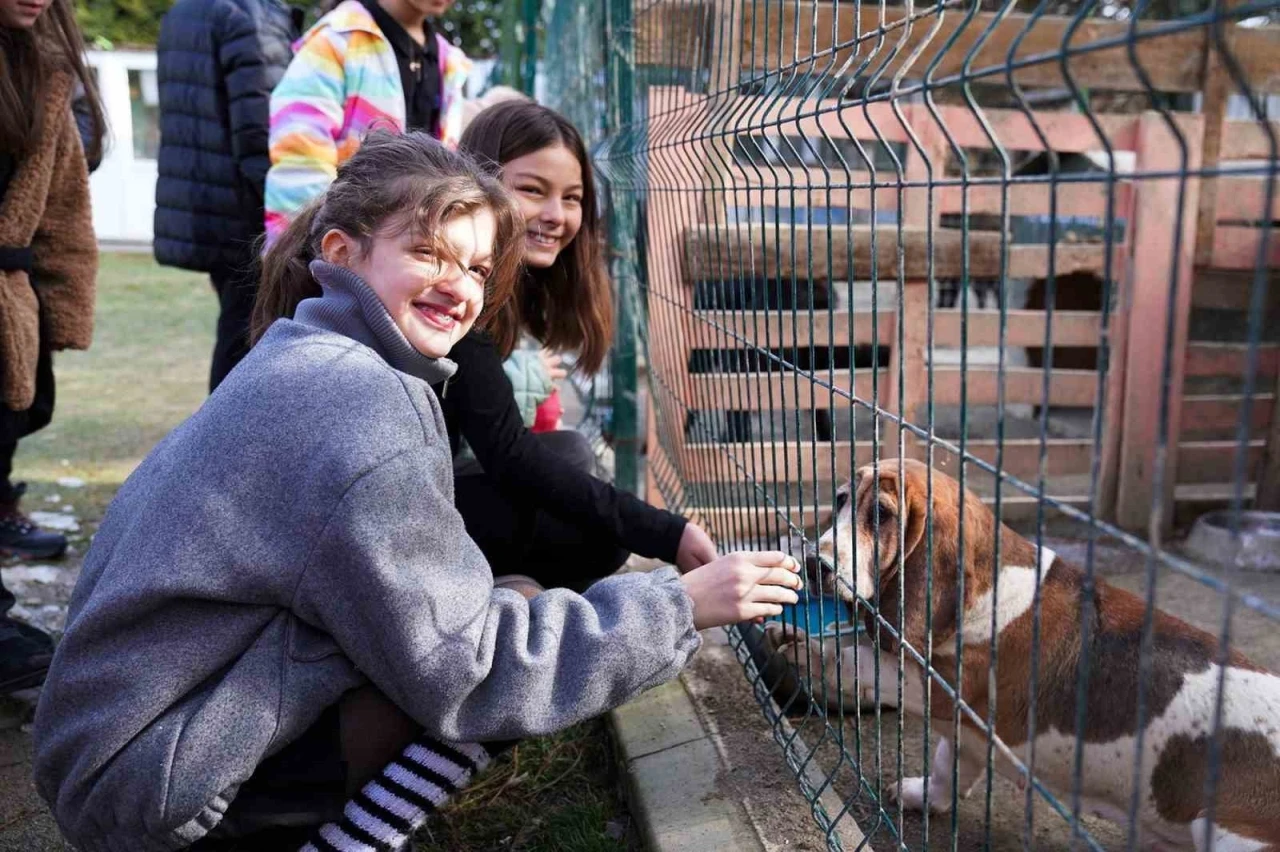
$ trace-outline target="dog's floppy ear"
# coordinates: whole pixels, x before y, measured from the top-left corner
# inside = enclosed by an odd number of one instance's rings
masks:
[[[905,529],[904,536],[903,558],[905,560],[915,553],[924,541],[930,508],[928,504],[926,483],[919,477],[903,474],[905,507],[902,511]]]
[[[927,473],[908,461],[901,472],[902,480],[901,522],[902,526],[902,558],[896,570],[881,572],[881,615],[896,628],[899,624],[897,574],[900,569],[902,576],[905,609],[901,619],[902,634],[916,650],[923,653],[925,649],[927,599],[930,594],[934,596],[932,627],[935,637],[949,635],[954,628],[956,599],[954,581],[954,568],[939,563],[945,556],[935,552],[932,584],[929,583],[929,557],[926,534],[931,508],[928,501]],[[881,489],[897,506],[899,473],[895,459],[888,476],[881,475]],[[900,520],[895,517],[891,522],[896,526]]]
[[[882,462],[878,478],[878,493],[865,494],[863,499],[874,499],[887,510],[888,518],[881,512],[881,523],[893,523],[896,537],[900,518],[902,525],[901,557],[904,562],[912,556],[923,541],[928,517],[927,495],[919,476],[913,476],[909,461],[900,471],[900,460],[893,459]],[[882,554],[882,559],[888,557],[896,562],[898,553]],[[899,480],[902,484],[901,499],[899,493]]]

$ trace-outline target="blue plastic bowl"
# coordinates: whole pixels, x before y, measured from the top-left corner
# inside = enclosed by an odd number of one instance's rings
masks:
[[[796,626],[808,633],[817,634],[835,630],[837,623],[842,632],[849,629],[862,630],[861,622],[853,620],[852,606],[832,596],[820,595],[811,595],[806,591],[801,591],[799,603],[792,605],[784,605],[782,614],[769,620]]]

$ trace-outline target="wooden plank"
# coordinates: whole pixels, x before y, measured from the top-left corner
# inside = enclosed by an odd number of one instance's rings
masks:
[[[1218,310],[1249,311],[1251,303],[1254,275],[1252,270],[1224,270],[1209,268],[1197,268],[1192,298],[1193,307]],[[1266,308],[1268,312],[1280,309],[1280,269],[1267,272],[1270,283]]]
[[[874,448],[871,440],[860,440],[855,447],[851,442],[779,442],[712,444],[699,443],[686,446],[694,471],[713,471],[714,481],[749,481],[769,484],[785,482],[825,483],[836,479],[843,481],[850,478],[854,469],[871,461]],[[1091,442],[1077,439],[1047,439],[1047,476],[1078,475],[1089,473],[1092,450]],[[1040,441],[1036,438],[1004,441],[1003,470],[1027,482],[1035,482],[1039,474]],[[995,465],[998,446],[993,440],[972,440],[965,445],[967,455]],[[934,447],[934,467],[954,476],[958,468],[958,454],[940,447]],[[911,455],[926,459],[926,447],[920,446]],[[881,441],[882,453],[888,451]]]
[[[1054,346],[1098,346],[1102,316],[1098,312],[1056,310],[1052,318],[1052,341]],[[1046,313],[1041,310],[1007,310],[1006,344],[1011,347],[1043,347]],[[999,341],[999,310],[970,310],[968,316],[968,345],[973,346],[996,346]],[[934,341],[937,348],[958,348],[961,344],[961,331],[964,318],[959,310],[934,310]]]
[[[939,178],[953,143],[963,148],[991,149],[993,145],[982,122],[967,107],[939,106],[937,117],[920,105],[903,106],[901,120],[890,103],[753,96],[738,99],[730,116],[719,116],[723,129],[732,128],[736,134],[835,140],[856,139],[866,143],[903,142],[914,152],[909,133],[903,124],[903,118],[919,135],[933,131],[950,142],[930,159]],[[991,108],[983,111],[983,117],[1001,146],[1012,151],[1045,151],[1041,133],[1059,153],[1076,153],[1106,148],[1092,122],[1081,113],[1049,110],[1034,112],[1034,125],[1021,110]],[[1098,113],[1095,117],[1111,148],[1118,150],[1132,150],[1136,125],[1133,116]],[[866,162],[850,162],[852,169],[867,169]]]
[[[1238,445],[1237,441],[1182,441],[1179,446],[1179,461],[1177,475],[1179,484],[1217,483],[1233,481]],[[1251,440],[1246,447],[1247,456],[1246,481],[1256,481],[1263,461],[1266,442],[1262,440]]]
[[[1205,130],[1202,141],[1203,164],[1208,172],[1214,172],[1220,161],[1224,123],[1231,85],[1230,75],[1216,46],[1210,49],[1211,42],[1206,42],[1207,53],[1203,87],[1201,112],[1205,121]],[[1215,177],[1204,180],[1200,193],[1197,217],[1195,258],[1197,265],[1208,265],[1212,258],[1217,200],[1220,189],[1226,191]],[[1223,0],[1223,7],[1229,8],[1240,0]]]
[[[1108,190],[1104,180],[1097,183],[1059,183],[1057,187],[1056,212],[1059,217],[1090,217],[1105,218],[1108,207]],[[1009,186],[1008,213],[1015,216],[1049,215],[1051,189],[1047,182],[1043,184],[1014,184]],[[969,186],[967,204],[970,213],[998,214],[1003,210],[1003,187],[996,185]],[[963,188],[959,186],[941,186],[934,190],[935,203],[941,213],[960,213],[964,208]],[[1122,210],[1132,189],[1129,183],[1117,183],[1115,188],[1114,211]],[[1063,224],[1058,231],[1060,236],[1069,228]]]
[[[897,279],[899,262],[897,226],[875,227],[876,251],[872,254],[872,226],[810,229],[805,226],[747,226],[739,224],[718,227],[702,226],[686,232],[686,274],[690,279],[761,278],[784,280],[812,275],[814,280],[846,280],[877,275],[882,279]],[[1048,247],[1040,245],[1007,245],[1008,266],[1002,271],[1000,233],[975,231],[968,234],[969,276],[977,278],[998,278],[1003,271],[1010,278],[1042,277],[1047,269]],[[940,229],[932,234],[933,275],[938,279],[964,276],[962,233],[958,230]],[[1102,273],[1106,248],[1104,244],[1061,244],[1056,247],[1055,264],[1059,276],[1075,272]],[[925,229],[903,228],[905,264],[903,275],[908,279],[926,279],[929,273],[929,237]],[[848,267],[851,253],[855,266]]]
[[[855,344],[870,344],[873,337],[873,321],[866,312],[826,311],[819,308],[815,313],[811,336],[807,311],[797,310],[794,323],[790,310],[760,311],[699,311],[694,314],[696,322],[710,327],[712,335],[724,334],[726,345],[765,348],[800,346],[846,346],[850,343],[849,324],[853,320],[853,340]],[[1099,312],[1058,310],[1053,313],[1053,346],[1097,346],[1100,334],[1101,316]],[[1046,315],[1045,311],[1016,309],[1007,311],[1006,343],[1011,347],[1043,346]],[[998,310],[972,310],[967,314],[968,344],[972,346],[997,346],[1000,316]],[[957,309],[936,309],[934,313],[934,342],[937,349],[959,348],[965,319]],[[896,312],[882,309],[875,330],[882,345],[891,345],[896,339]]]
[[[699,67],[706,62],[712,39],[711,27],[713,11],[710,3],[705,0],[665,0],[661,3],[637,4],[633,20],[635,61],[643,65],[670,65],[678,67]]]
[[[1183,419],[1188,433],[1222,433],[1233,434],[1237,430],[1242,411],[1243,396],[1237,395],[1188,395],[1183,400]],[[1270,393],[1256,394],[1251,409],[1251,435],[1267,429],[1272,419],[1272,408],[1278,396]]]
[[[1267,191],[1271,178],[1267,177],[1221,177],[1213,181],[1205,181],[1206,187],[1215,182],[1219,185],[1220,189],[1216,196],[1215,223],[1224,221],[1254,223],[1267,218]],[[1271,220],[1280,219],[1280,184],[1273,193],[1269,215]]]
[[[1117,217],[1127,221],[1125,248],[1115,260],[1110,271],[1114,285],[1111,292],[1113,311],[1106,330],[1109,368],[1105,376],[1101,456],[1099,463],[1100,471],[1095,509],[1099,517],[1114,522],[1116,515],[1124,432],[1126,371],[1129,347],[1129,328],[1132,322],[1130,299],[1129,270],[1133,252],[1131,243],[1137,192],[1127,193],[1117,211]]]
[[[853,323],[852,341],[856,344],[870,344],[876,331],[881,345],[891,345],[896,339],[896,314],[893,310],[880,311],[874,327],[872,315],[868,312],[832,311],[829,317],[826,310],[819,308],[814,311],[813,333],[810,335],[808,311],[802,308],[796,312],[794,324],[791,310],[761,311],[699,311],[694,314],[695,322],[713,328],[712,335],[725,334],[727,347],[743,347],[772,348],[799,346],[846,346],[850,344],[850,319]]]
[[[1091,370],[1071,370],[1060,369],[1052,371],[1048,404],[1056,406],[1093,408],[1097,403],[1097,373]],[[1043,372],[1039,368],[1018,368],[1005,369],[1004,400],[1006,404],[1043,404]],[[970,366],[967,372],[967,405],[996,405],[999,398],[999,373],[993,368],[980,369]],[[960,367],[936,367],[934,371],[935,403],[941,405],[959,405],[961,401]]]
[[[1248,363],[1250,347],[1246,344],[1206,342],[1192,342],[1187,345],[1185,375],[1189,377],[1227,377],[1243,379]],[[1258,345],[1258,376],[1270,378],[1280,373],[1280,345],[1267,343]]]
[[[1277,399],[1268,407],[1271,419],[1267,433],[1261,468],[1258,479],[1255,508],[1268,511],[1280,510],[1280,378],[1275,385]],[[1257,406],[1262,407],[1264,403],[1259,402]]]
[[[1262,121],[1252,120],[1229,120],[1225,124],[1221,145],[1220,160],[1224,162],[1234,160],[1267,160],[1273,156],[1269,135]],[[1280,121],[1269,121],[1271,133],[1280,139]]]
[[[720,410],[756,411],[778,409],[845,407],[852,403],[844,396],[833,396],[827,388],[814,383],[807,374],[788,372],[783,374],[713,373],[692,376],[693,394],[690,402],[693,407],[708,406]],[[1053,370],[1049,391],[1049,404],[1066,407],[1092,407],[1096,405],[1097,374],[1090,370]],[[1043,373],[1037,368],[1007,368],[1005,372],[1005,404],[1043,404]],[[999,396],[999,375],[995,369],[969,367],[967,379],[967,401],[970,406],[996,406]],[[960,367],[936,367],[934,371],[935,403],[941,405],[960,405]],[[859,401],[872,404],[873,378],[871,369],[859,369],[853,394]],[[897,413],[890,405],[894,373],[888,369],[880,369],[880,405],[884,410]],[[835,370],[833,386],[847,391],[851,386],[851,370]],[[816,379],[825,384],[828,380],[828,371],[820,370]]]
[[[742,31],[743,17],[736,12],[739,7],[738,0],[713,0],[712,11],[713,32],[708,65],[708,91],[713,101],[711,124],[720,130],[731,126],[729,115],[741,115],[739,85],[743,36]],[[723,185],[724,171],[733,160],[734,138],[730,135],[714,134],[704,143],[706,176],[713,185]],[[705,220],[723,224],[728,217],[723,204],[716,204]]]
[[[924,281],[907,281],[904,287],[901,308],[901,345],[894,346],[890,352],[890,374],[896,378],[891,382],[887,410],[909,422],[914,422],[929,394],[928,380],[927,347],[929,300],[929,288]],[[909,454],[918,439],[910,430],[900,430],[895,423],[885,422],[884,438],[895,454]]]
[[[879,175],[873,188],[867,174],[851,173],[847,175],[837,169],[828,174],[819,169],[789,169],[777,167],[762,167],[762,174],[757,175],[749,167],[739,166],[727,170],[729,202],[737,207],[758,210],[769,208],[781,210],[784,219],[788,217],[793,204],[797,210],[809,208],[868,211],[873,209],[873,191],[875,211],[895,211],[899,209],[899,198],[907,192],[890,176]],[[771,221],[772,213],[762,217],[757,214],[754,221]]]
[[[1259,251],[1264,231],[1258,228],[1237,226],[1219,226],[1215,228],[1210,264],[1213,268],[1240,270],[1255,270],[1259,264]],[[1280,265],[1280,229],[1274,228],[1267,229],[1267,251],[1263,264],[1266,268],[1273,268]]]
[[[708,0],[666,0],[635,11],[635,55],[637,64],[700,69],[713,61],[715,6]],[[776,4],[754,23],[755,4],[745,4],[741,59],[744,68],[779,71],[779,64],[807,63],[815,33],[817,52],[831,52],[833,7],[829,2],[797,9],[795,4]],[[1204,83],[1204,71],[1200,63],[1205,54],[1207,27],[1138,41],[1139,64],[1150,74],[1155,89],[1166,91],[1197,91]],[[1228,26],[1228,47],[1253,91],[1280,92],[1280,70],[1274,61],[1278,37],[1275,27],[1247,28]],[[1071,18],[1044,15],[1024,40],[1015,58],[1046,57],[1044,61],[1015,72],[1022,85],[1062,85],[1056,59]],[[1137,91],[1145,90],[1121,46],[1071,58],[1070,67],[1080,85]],[[877,67],[901,40],[901,10],[885,9],[884,45],[874,54],[880,36],[879,8],[864,7],[856,25],[862,36],[857,63],[870,58],[868,67]],[[1005,64],[1012,39],[1025,27],[1027,15],[1009,15],[990,37],[975,60],[974,69]],[[988,27],[993,13],[978,14],[940,65],[936,77],[956,73],[976,38]],[[1072,48],[1105,38],[1124,37],[1128,23],[1093,19],[1080,28]],[[924,70],[964,18],[951,12],[914,66]],[[923,40],[936,22],[927,12],[914,23],[912,35],[887,71],[888,76],[911,55],[912,48]],[[838,62],[848,59],[855,31],[853,16],[846,11],[840,17]],[[800,38],[796,42],[795,14],[800,11]],[[1154,25],[1139,25],[1142,31]]]
[[[798,409],[845,407],[852,403],[844,396],[833,396],[827,388],[817,385],[806,375],[789,372],[783,374],[715,373],[692,376],[693,393],[690,403],[691,407],[709,406],[716,410],[753,411],[784,409]],[[854,384],[850,370],[835,370],[832,385],[847,392],[852,386],[854,396],[868,404],[872,403],[873,377],[871,369],[859,369]],[[890,375],[888,369],[880,369],[879,391],[881,406],[888,403],[890,390]],[[818,378],[825,384],[828,380],[828,371],[820,370]]]
[[[645,291],[651,344],[648,348],[650,384],[657,413],[655,432],[649,435],[651,445],[656,445],[660,433],[663,449],[671,456],[666,460],[677,473],[684,473],[683,445],[685,439],[684,406],[691,397],[689,378],[689,313],[693,307],[692,295],[683,278],[682,233],[698,219],[699,192],[666,193],[655,193],[646,207],[645,249],[648,257],[648,287]],[[702,125],[707,100],[680,87],[654,87],[648,89],[649,114],[668,114],[676,121]],[[698,175],[700,166],[689,150],[668,146],[647,159],[647,178],[651,183],[660,181],[666,174]]]
[[[1191,298],[1198,183],[1171,178],[1143,180],[1131,240],[1134,250],[1129,307],[1124,410],[1116,511],[1116,522],[1124,528],[1145,531],[1155,543],[1172,529],[1178,443],[1183,416],[1182,403],[1186,342]],[[1159,114],[1147,111],[1141,116],[1135,169],[1141,173],[1168,173],[1185,166],[1193,170],[1200,168],[1199,133],[1185,133],[1186,159],[1184,164],[1181,147]],[[1161,490],[1156,489],[1162,391],[1170,387],[1169,420],[1164,425],[1169,442],[1163,460],[1165,467]],[[1173,350],[1169,376],[1164,374],[1166,344]],[[1174,258],[1170,249],[1178,226],[1180,254]],[[1172,340],[1167,340],[1168,311],[1172,310]],[[1154,506],[1159,525],[1150,527]],[[1173,281],[1178,282],[1175,293],[1170,292]]]
[[[1001,146],[1010,151],[1043,151],[1047,148],[1041,136],[1058,153],[1078,153],[1103,150],[1105,146],[1093,124],[1085,115],[1076,112],[1045,110],[1033,112],[1034,123],[1019,109],[983,109],[982,117]],[[948,106],[939,108],[937,118],[924,107],[913,105],[911,115],[913,123],[919,130],[936,129],[943,138],[949,135],[954,144],[964,148],[990,149],[994,147],[983,123],[968,107]],[[1135,143],[1136,121],[1134,116],[1096,113],[1094,117],[1113,150],[1130,151]],[[945,127],[945,134],[938,125],[939,118]]]
[[[763,499],[760,506],[722,507],[697,508],[697,510],[713,528],[725,528],[734,523],[747,528],[763,541],[776,542],[789,531],[787,521],[808,533],[824,529],[830,524],[832,506],[824,504],[815,506],[812,502],[806,503],[802,509],[794,505],[786,522],[780,517],[777,510],[764,504]],[[1031,522],[1037,519],[1039,502],[1036,497],[1006,488],[1002,497],[1002,519],[1008,523]],[[1083,512],[1087,512],[1089,501],[1087,493],[1056,493],[1049,489],[1050,496]],[[1061,514],[1053,506],[1045,506],[1045,518],[1050,519]],[[982,501],[990,506],[995,502],[991,496],[982,496]]]
[[[907,143],[911,138],[890,103],[878,102],[865,104],[852,101],[766,96],[745,96],[735,102],[732,118],[725,124],[739,134],[768,134],[772,136],[804,137],[815,140],[826,136],[835,139],[857,139],[869,142],[881,141]],[[909,107],[903,114],[909,122],[911,114]],[[852,167],[859,168],[867,164],[854,162]]]
[[[864,61],[890,79],[922,43],[927,44],[905,76],[921,76],[942,53],[934,74],[936,80],[959,73],[980,38],[984,39],[971,64],[974,71],[1007,65],[1014,42],[1020,39],[1012,61],[1038,60],[1014,72],[1014,80],[1022,86],[1064,86],[1058,60],[1073,19],[1063,16],[1043,16],[1028,31],[1029,15],[980,12],[971,21],[964,14],[947,14],[934,34],[934,15],[918,15],[905,39],[901,23],[905,12],[871,5],[842,10],[836,22],[833,3],[777,4],[757,17],[754,4],[744,11],[743,65],[753,71],[808,70],[813,59],[839,64],[851,60],[854,68]],[[1137,61],[1158,91],[1196,92],[1201,86],[1206,31],[1192,28],[1137,41]],[[1074,80],[1081,86],[1144,92],[1149,86],[1139,77],[1123,43],[1113,47],[1073,56],[1067,61]],[[1130,23],[1092,17],[1077,27],[1070,48],[1128,36]],[[1273,56],[1277,45],[1274,32],[1259,30],[1264,35],[1246,34],[1240,42],[1258,61],[1252,64],[1265,69],[1264,50],[1270,45]],[[1150,31],[1160,24],[1139,22],[1138,32]],[[990,80],[1003,84],[1008,80],[1002,71]]]
[[[874,328],[871,315],[865,312],[815,310],[812,335],[807,310],[796,311],[794,324],[791,311],[698,311],[694,313],[695,328],[706,326],[705,334],[718,341],[722,339],[727,348],[747,347],[770,348],[798,346],[840,346],[870,344],[876,331],[881,345],[892,345],[896,340],[896,312],[882,309]],[[1053,313],[1053,346],[1098,346],[1102,316],[1098,312],[1058,310]],[[1044,344],[1045,311],[1020,309],[1007,311],[1007,345],[1011,347],[1040,347]],[[973,346],[997,346],[1000,316],[998,310],[970,310],[968,316],[968,345]],[[959,348],[964,318],[958,309],[934,309],[934,345],[938,349]],[[852,318],[853,336],[848,333]]]

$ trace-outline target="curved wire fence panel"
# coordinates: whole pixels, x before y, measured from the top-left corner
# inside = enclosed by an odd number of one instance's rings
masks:
[[[579,0],[540,0],[540,39],[534,41],[540,68],[536,89],[538,100],[566,115],[579,130],[592,152],[633,123],[636,94],[631,0],[604,0],[590,3]],[[605,368],[592,377],[575,372],[568,381],[582,410],[577,428],[590,436],[615,484],[630,492],[640,491],[640,457],[644,437],[641,433],[638,376],[642,358],[637,329],[643,265],[637,234],[636,196],[632,185],[614,185],[607,171],[599,170],[598,201],[608,223],[607,257],[615,298],[615,339]],[[523,0],[526,7],[537,0]]]
[[[1280,678],[1280,575],[1247,569],[1272,564],[1268,540],[1280,499],[1280,334],[1275,319],[1277,125],[1270,118],[1280,86],[1278,3],[1079,0],[869,3],[804,0],[618,0],[581,6],[604,21],[606,114],[595,157],[612,210],[620,305],[633,313],[647,379],[644,482],[647,498],[704,523],[723,548],[783,547],[807,562],[808,597],[773,623],[732,628],[730,638],[832,848],[1137,849],[1149,844],[1224,849],[1280,848]]]

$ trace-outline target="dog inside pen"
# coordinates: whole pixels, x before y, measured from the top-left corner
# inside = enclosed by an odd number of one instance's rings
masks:
[[[778,656],[795,661],[804,681],[830,704],[870,711],[879,704],[918,718],[930,714],[938,732],[928,777],[904,777],[884,791],[907,810],[946,813],[985,777],[989,741],[993,748],[995,770],[1025,791],[1034,748],[1034,779],[1064,799],[1074,791],[1077,736],[1084,742],[1079,794],[1084,813],[1125,824],[1134,794],[1135,749],[1145,752],[1136,792],[1144,846],[1165,849],[1203,849],[1207,825],[1202,803],[1219,681],[1224,690],[1221,718],[1222,772],[1211,830],[1217,850],[1280,849],[1280,678],[1232,649],[1222,671],[1217,638],[1161,610],[1154,613],[1150,644],[1143,648],[1145,602],[1133,593],[1106,583],[999,523],[984,502],[949,476],[918,461],[886,458],[861,468],[837,493],[834,516],[807,565],[811,584],[849,603],[863,602],[868,636],[849,647],[811,639],[798,627],[774,621],[765,629],[766,643]],[[1146,709],[1142,738],[1134,729],[1143,675]],[[964,704],[957,742],[946,723],[956,715],[956,698]],[[1078,690],[1082,665],[1092,673],[1084,690]],[[991,677],[993,651],[1002,663]]]

